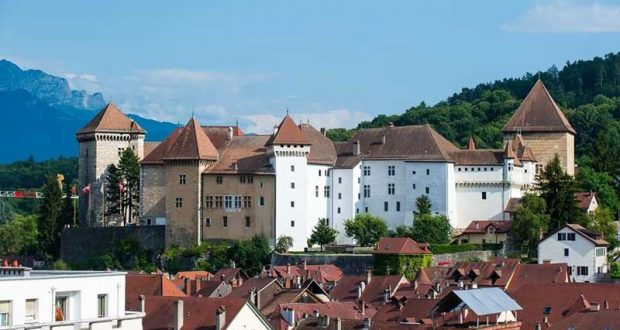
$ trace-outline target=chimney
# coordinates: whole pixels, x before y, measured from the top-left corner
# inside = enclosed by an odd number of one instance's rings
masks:
[[[306,271],[307,269],[307,261],[304,259],[302,263],[303,270]]]
[[[174,330],[181,330],[183,326],[184,320],[184,311],[183,300],[176,300],[174,303],[175,314],[174,315]]]
[[[226,281],[226,277],[223,273],[221,276],[221,281],[224,282]]]
[[[414,280],[413,286],[414,290],[417,290],[418,288],[418,280]]]
[[[371,322],[370,318],[365,318],[363,322],[363,329],[365,330],[369,330],[371,326]]]
[[[216,311],[216,330],[220,330],[224,329],[226,321],[226,308],[223,306],[219,306]]]
[[[372,272],[371,270],[367,270],[366,275],[366,284],[370,284],[372,277]]]
[[[190,296],[191,294],[191,282],[189,278],[185,277],[184,280],[184,291],[186,295]]]
[[[391,289],[387,288],[384,291],[384,303],[388,303],[390,298],[390,290]]]
[[[322,315],[324,316],[320,316],[317,321],[319,327],[325,327],[325,328],[329,326],[330,321],[330,317],[327,315]]]
[[[249,298],[250,302],[256,306],[256,288],[254,287],[249,290]]]
[[[202,279],[200,278],[195,280],[195,291],[196,293],[200,291],[202,283]]]
[[[233,129],[232,127],[228,127],[227,136],[227,140],[230,141],[232,140],[233,136]]]
[[[605,300],[604,303],[604,307],[605,309],[609,309],[609,304],[608,300]]]
[[[360,303],[360,307],[359,305],[360,312],[362,316],[365,315],[365,301],[361,300]]]
[[[386,142],[386,137],[384,133],[382,136],[382,139],[381,144],[385,144]]]
[[[231,269],[232,268],[236,268],[236,264],[234,260],[230,260]],[[237,168],[237,163],[235,163],[235,167]]]
[[[287,263],[286,268],[287,274],[291,275],[289,274],[291,274],[291,270],[290,263]]]
[[[537,322],[535,326],[535,330],[542,330],[542,327],[540,322]]]
[[[138,298],[140,306],[140,312],[145,313],[145,297],[144,295],[140,295]]]
[[[319,311],[317,310],[319,309],[315,309],[313,312],[313,316],[316,318],[318,318],[320,315]]]
[[[394,123],[393,122],[389,122],[388,125],[389,128],[393,128],[394,127]]]
[[[363,290],[362,288],[362,284],[360,284],[362,283],[358,284],[357,289],[357,299],[361,299],[362,294]]]
[[[353,147],[352,154],[355,156],[357,156],[361,154],[361,146],[360,141],[353,141]]]
[[[326,136],[326,129],[324,128],[320,128],[320,131],[323,136]]]
[[[297,288],[301,288],[301,278],[300,276],[296,276],[295,281],[297,282],[295,283]]]
[[[342,324],[341,319],[339,316],[336,320],[336,324],[335,329],[338,330],[342,330]]]

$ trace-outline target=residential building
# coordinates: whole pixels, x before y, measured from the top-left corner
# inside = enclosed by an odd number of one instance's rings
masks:
[[[568,224],[550,233],[538,243],[538,259],[539,263],[567,263],[570,278],[577,282],[597,282],[599,277],[608,272],[607,251],[608,242],[603,239],[602,234],[585,228],[577,224]]]
[[[508,241],[508,236],[512,227],[512,221],[473,220],[458,236],[455,237],[454,241],[458,244],[504,244]]]
[[[142,329],[142,319],[145,314],[138,312],[128,312],[125,308],[125,273],[121,272],[102,271],[43,271],[17,266],[1,266],[0,271],[0,328],[41,330],[46,329],[85,329],[109,329],[113,328],[128,330]]]
[[[596,193],[594,192],[575,192],[574,195],[577,202],[578,207],[588,214],[592,214],[595,212],[599,205]]]

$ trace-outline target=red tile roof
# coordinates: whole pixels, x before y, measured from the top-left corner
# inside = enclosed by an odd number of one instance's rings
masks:
[[[174,276],[177,278],[183,279],[184,278],[189,278],[190,280],[201,279],[205,279],[209,280],[209,279],[213,278],[214,275],[207,271],[180,271]]]
[[[331,264],[319,265],[306,265],[304,270],[303,262],[301,265],[279,266],[272,266],[270,269],[272,276],[289,280],[294,278],[297,276],[303,279],[312,278],[319,283],[336,282],[343,276],[343,272],[336,266]]]
[[[407,285],[409,282],[401,275],[392,275],[388,276],[376,275],[372,275],[371,278],[370,283],[366,283],[366,276],[343,276],[337,283],[330,294],[335,301],[358,301],[357,293],[360,282],[364,282],[364,290],[362,291],[361,300],[376,307],[384,303],[385,302],[384,297],[385,289],[391,289],[390,297],[396,292],[401,285]]]
[[[575,192],[574,195],[577,202],[577,205],[583,210],[587,210],[590,206],[592,203],[592,201],[596,199],[596,193],[594,192]]]
[[[262,136],[246,136],[234,137],[224,148],[220,149],[220,155],[218,161],[211,165],[206,171],[206,173],[228,174],[273,174],[273,168],[266,153],[265,144],[269,137],[262,134]]]
[[[339,317],[342,319],[357,319],[372,318],[376,312],[376,310],[369,306],[365,306],[364,314],[362,314],[359,304],[352,302],[335,302],[308,303],[290,303],[280,304],[278,307],[281,315],[284,309],[291,309],[295,311],[296,320],[298,321],[302,318],[304,314],[309,315],[313,315],[317,310],[320,315],[326,315],[333,319]]]
[[[145,302],[146,314],[143,320],[143,330],[163,330],[174,329],[174,318],[175,308],[174,303],[178,300],[183,300],[184,324],[182,330],[192,330],[215,329],[216,321],[216,310],[221,306],[225,307],[226,311],[226,329],[245,305],[249,303],[244,299],[215,298],[193,297],[171,297],[145,296]]]
[[[568,132],[574,134],[576,133],[545,87],[541,80],[538,80],[506,125],[503,129],[504,132]]]
[[[518,265],[514,274],[505,289],[509,292],[514,292],[519,290],[523,286],[528,284],[555,283],[566,283],[569,281],[568,272],[568,265],[565,263],[558,263],[554,264],[520,264]]]
[[[126,295],[128,303],[134,299],[141,295],[156,296],[163,296],[182,297],[187,295],[180,289],[169,279],[163,275],[133,274],[126,274]],[[126,308],[135,308],[129,310],[137,310],[138,305],[130,306]]]
[[[397,237],[393,238],[388,237],[384,238],[381,238],[377,245],[376,249],[373,252],[373,254],[387,254],[408,255],[431,254],[428,243],[418,243],[410,238]]]
[[[84,133],[99,132],[129,133],[142,134],[146,133],[140,126],[120,111],[116,105],[112,103],[108,103],[96,116],[81,129],[76,133],[79,135]]]
[[[543,241],[549,238],[554,236],[557,232],[565,228],[569,228],[581,236],[585,238],[596,246],[607,246],[610,244],[603,239],[602,233],[592,230],[586,228],[578,224],[567,224],[564,226],[559,228],[552,232],[547,234],[541,241]]]
[[[219,155],[217,150],[196,119],[192,117],[187,124],[181,131],[171,146],[164,155],[162,159],[177,160],[217,160]]]
[[[372,321],[389,322],[394,324],[398,324],[407,319],[412,319],[418,321],[426,318],[430,318],[432,308],[436,305],[439,300],[437,299],[421,299],[409,298],[401,302],[398,302],[393,300],[388,304],[383,305],[379,307]]]
[[[308,124],[301,124],[300,127],[302,132],[306,137],[312,146],[308,158],[308,164],[334,165],[336,161],[336,152],[333,141],[314,128],[314,127]]]
[[[266,145],[281,144],[289,144],[306,145],[310,144],[307,138],[304,134],[301,129],[288,114],[284,118],[280,124],[276,133],[269,138]]]
[[[466,234],[483,234],[487,232],[487,228],[494,227],[496,233],[506,233],[510,231],[512,227],[512,221],[504,221],[482,220],[474,220],[464,229],[461,235]]]

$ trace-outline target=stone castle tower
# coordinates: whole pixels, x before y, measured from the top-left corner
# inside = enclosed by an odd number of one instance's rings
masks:
[[[504,139],[504,145],[509,141],[520,135],[525,145],[531,148],[537,160],[536,169],[537,175],[552,158],[558,153],[563,169],[570,175],[574,175],[575,162],[574,157],[574,141],[575,131],[551,96],[540,79],[538,80],[509,121],[503,129]]]
[[[139,125],[125,115],[114,104],[109,103],[85,126],[76,133],[79,146],[79,167],[78,176],[80,184],[79,213],[79,224],[83,227],[106,226],[104,214],[103,194],[106,169],[111,164],[118,164],[121,154],[126,149],[131,147],[140,159],[143,157],[145,132]]]

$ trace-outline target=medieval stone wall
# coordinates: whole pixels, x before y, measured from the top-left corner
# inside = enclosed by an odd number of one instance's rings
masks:
[[[140,218],[141,224],[147,224],[147,219],[151,219],[151,224],[154,224],[157,218],[166,218],[166,205],[167,171],[164,165],[142,165],[141,181],[140,212]]]
[[[574,175],[574,136],[568,133],[554,132],[550,132],[546,133],[542,132],[535,133],[531,132],[522,132],[521,134],[525,145],[531,148],[538,163],[539,164],[545,165],[553,158],[556,153],[559,155],[562,167],[569,175]],[[515,136],[506,136],[512,138]]]

